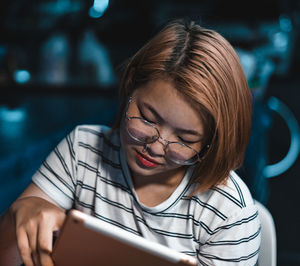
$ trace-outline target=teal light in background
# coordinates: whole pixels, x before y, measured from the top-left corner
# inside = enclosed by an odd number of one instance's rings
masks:
[[[82,5],[80,1],[68,0],[58,0],[54,1],[39,1],[39,5],[38,6],[40,12],[41,10],[43,14],[50,15],[56,15],[58,16],[63,15],[69,13],[74,13],[79,11],[82,9]]]
[[[3,58],[7,52],[7,47],[5,45],[1,44],[0,45],[0,60],[1,62]]]
[[[286,33],[284,32],[278,32],[274,34],[273,39],[274,46],[275,46],[277,50],[282,51],[284,51],[283,52],[287,50],[289,43],[288,37]]]
[[[3,106],[1,107],[0,108],[0,121],[3,122],[22,122],[25,120],[26,116],[26,111],[22,108],[10,109],[4,106]]]
[[[5,140],[15,142],[19,141],[24,135],[24,131],[26,128],[27,112],[25,108],[21,107],[11,109],[5,106],[0,106],[0,137]]]
[[[279,114],[285,121],[290,132],[290,137],[291,137],[289,150],[285,156],[282,160],[272,165],[268,165],[264,168],[263,173],[266,178],[269,178],[277,176],[283,173],[289,169],[295,162],[298,157],[300,150],[300,128],[297,119],[287,105],[275,97],[270,97],[267,103],[268,103],[269,108]]]
[[[14,73],[14,79],[17,83],[21,84],[25,84],[26,83],[30,80],[31,76],[29,71],[25,70],[16,70]]]
[[[109,5],[109,0],[94,0],[93,6],[89,9],[89,16],[93,18],[100,18],[105,12]]]
[[[289,17],[282,15],[281,15],[279,19],[279,24],[281,29],[286,32],[291,32],[293,27],[291,19]]]

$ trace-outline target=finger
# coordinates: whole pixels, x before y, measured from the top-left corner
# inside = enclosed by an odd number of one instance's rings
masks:
[[[39,256],[39,261],[40,265],[45,266],[52,266],[55,264],[54,263],[51,257],[52,250],[53,232],[52,226],[48,226],[50,225],[46,223],[41,223],[39,224],[38,233],[38,241],[37,245]]]
[[[66,213],[62,211],[61,210],[58,216],[58,220],[57,218],[56,225],[54,227],[54,231],[60,230],[66,218]]]
[[[40,255],[40,262],[41,264],[39,265],[44,266],[54,266],[54,263],[52,259],[51,255],[43,253],[41,254]]]
[[[29,246],[31,250],[31,255],[35,265],[39,265],[39,258],[37,247],[37,230],[36,226],[30,226],[29,224],[29,228],[27,230],[27,236],[29,244]]]
[[[23,262],[26,266],[34,266],[34,264],[31,255],[31,250],[29,246],[29,241],[25,229],[21,228],[17,228],[16,230],[17,242],[18,247],[21,258]]]

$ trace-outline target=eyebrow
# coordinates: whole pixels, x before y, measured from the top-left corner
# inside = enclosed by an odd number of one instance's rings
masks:
[[[175,128],[175,130],[183,133],[186,134],[197,135],[195,136],[203,137],[203,135],[198,132],[198,131],[190,129]],[[143,102],[143,105],[153,113],[160,121],[164,121],[164,120],[160,115],[152,106],[147,103]]]

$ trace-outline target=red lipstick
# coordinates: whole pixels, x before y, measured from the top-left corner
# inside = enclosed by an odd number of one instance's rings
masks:
[[[158,166],[159,164],[160,163],[154,162],[155,161],[149,159],[145,156],[144,156],[139,153],[138,152],[136,156],[138,160],[143,166],[150,168],[153,168]]]

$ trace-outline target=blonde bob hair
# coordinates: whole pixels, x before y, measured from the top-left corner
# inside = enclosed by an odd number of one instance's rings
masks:
[[[121,121],[129,96],[142,85],[153,79],[166,78],[171,79],[175,87],[198,111],[204,125],[206,137],[204,147],[210,147],[202,152],[202,161],[196,164],[193,181],[198,184],[195,191],[204,191],[226,181],[230,174],[230,170],[236,170],[242,165],[246,148],[250,137],[252,106],[252,97],[239,58],[230,43],[216,31],[204,28],[193,21],[175,20],[170,22],[124,64],[120,85],[120,96],[121,102],[119,115],[114,128],[120,127]]]

